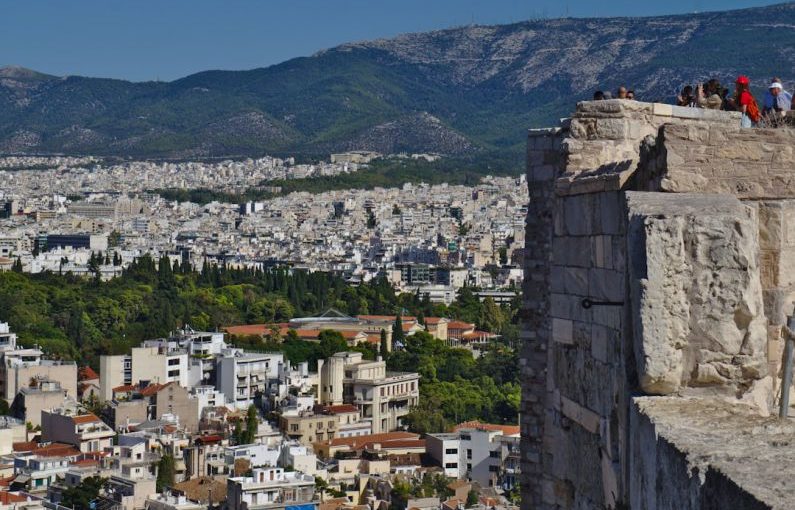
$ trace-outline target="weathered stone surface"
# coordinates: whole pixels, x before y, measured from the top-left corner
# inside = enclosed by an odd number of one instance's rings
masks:
[[[795,198],[795,129],[741,129],[736,125],[711,125],[707,128],[667,123],[660,128],[660,136],[655,140],[656,146],[651,152],[649,159],[639,164],[639,181],[634,188],[682,193],[688,192],[728,194],[743,199]]]
[[[795,500],[795,486],[790,478],[795,471],[795,422],[760,417],[753,408],[742,404],[732,404],[713,399],[665,397],[640,397],[633,399],[631,418],[630,507],[648,510],[699,510],[706,509],[758,510],[767,509],[780,510],[791,509]]]
[[[641,388],[649,394],[670,394],[685,386],[718,386],[730,393],[741,393],[767,374],[766,355],[767,335],[757,254],[758,230],[756,210],[731,197],[710,195],[641,193],[627,193],[630,221],[627,241],[630,254],[630,284],[633,312],[636,360]]]

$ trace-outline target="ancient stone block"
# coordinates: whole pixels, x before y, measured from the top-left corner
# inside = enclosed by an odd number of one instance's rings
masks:
[[[564,344],[574,344],[574,338],[572,335],[572,323],[570,320],[562,319],[552,319],[552,339],[557,342]]]
[[[669,394],[684,386],[695,384],[724,387],[729,392],[740,391],[766,375],[765,355],[767,336],[757,251],[758,229],[756,210],[731,197],[712,195],[641,193],[629,192],[627,196],[630,216],[627,240],[630,266],[630,283],[636,358],[641,388],[649,394]]]

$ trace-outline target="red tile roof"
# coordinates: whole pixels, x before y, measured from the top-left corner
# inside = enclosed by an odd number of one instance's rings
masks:
[[[399,440],[383,441],[372,441],[359,446],[359,448],[372,449],[377,445],[383,450],[393,449],[416,448],[425,448],[426,444],[425,440],[419,439],[397,439]]]
[[[155,394],[162,389],[166,385],[162,385],[155,383],[149,385],[140,391],[141,396],[150,396]]]
[[[431,325],[435,325],[443,321],[448,321],[449,323],[449,319],[442,317],[426,317],[424,320],[426,324]]]
[[[0,504],[5,505],[9,505],[15,503],[27,502],[27,497],[17,494],[12,493],[5,491],[0,492]]]
[[[130,392],[135,390],[137,386],[131,385],[122,385],[112,388],[113,393],[114,392]]]
[[[516,435],[520,433],[520,426],[481,423],[479,420],[474,420],[461,423],[455,426],[454,431],[458,431],[464,429],[475,429],[489,431],[501,431],[505,435]]]
[[[252,324],[250,325],[244,325],[230,326],[223,328],[229,335],[261,335],[269,333],[273,329],[279,329],[278,325],[270,324]]]
[[[217,443],[223,441],[223,436],[219,435],[206,435],[197,437],[195,442],[202,444]]]
[[[97,422],[101,421],[97,416],[92,413],[87,413],[89,414],[75,416],[71,418],[75,424],[79,424]]]
[[[467,323],[462,321],[454,320],[456,321],[450,321],[448,324],[448,330],[453,329],[474,329],[475,325],[471,323]]]
[[[71,445],[60,443],[52,443],[44,446],[40,446],[35,442],[16,442],[18,443],[13,443],[12,448],[14,452],[28,452],[43,457],[66,457],[79,456],[81,452]]]
[[[78,381],[81,381],[93,379],[99,379],[99,375],[90,367],[86,366],[80,368],[78,372]]]
[[[98,465],[99,461],[95,459],[81,459],[71,463],[72,465],[79,466],[89,466]]]
[[[38,443],[31,441],[25,442],[14,442],[12,445],[12,450],[16,452],[24,452],[31,451],[38,447]]]

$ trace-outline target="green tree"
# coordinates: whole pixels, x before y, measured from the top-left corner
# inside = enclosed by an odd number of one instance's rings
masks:
[[[396,315],[395,321],[392,328],[392,341],[393,349],[397,346],[401,345],[405,346],[405,334],[404,334],[400,312],[399,311]]]
[[[404,510],[406,507],[411,494],[411,486],[407,483],[403,481],[397,480],[393,485],[390,495],[390,510]]]
[[[480,316],[477,322],[481,327],[487,331],[495,333],[501,332],[506,321],[502,310],[494,301],[492,297],[486,297],[483,301],[480,307]]]
[[[245,441],[244,442],[245,444],[249,444],[253,443],[256,437],[259,421],[257,408],[253,404],[249,406],[249,407],[247,411],[246,424],[246,428],[244,436]]]
[[[339,352],[344,352],[348,350],[348,345],[341,333],[339,331],[329,330],[322,330],[318,336],[319,341],[316,359],[326,359]]]
[[[113,248],[113,247],[117,247],[120,245],[121,239],[121,235],[118,231],[114,230],[112,230],[109,235],[108,238],[108,247]]]
[[[239,419],[235,421],[235,425],[232,433],[232,437],[234,441],[237,445],[245,444],[245,437],[242,424],[242,420]]]
[[[156,481],[156,488],[157,492],[161,492],[167,487],[173,487],[175,480],[175,462],[173,456],[166,454],[160,460],[158,464],[158,471]]]
[[[478,504],[479,500],[479,496],[477,491],[475,489],[471,489],[467,494],[466,505],[467,508],[470,508]]]
[[[390,352],[388,344],[388,340],[386,330],[381,329],[380,334],[380,354],[385,361],[389,356]]]
[[[97,498],[105,483],[105,479],[98,476],[94,476],[83,479],[81,484],[67,488],[63,491],[61,505],[76,510],[89,510],[91,502]]]

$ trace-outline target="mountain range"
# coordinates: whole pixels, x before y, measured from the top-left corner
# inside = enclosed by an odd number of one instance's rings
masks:
[[[639,100],[671,100],[681,86],[714,77],[729,85],[738,74],[748,74],[759,89],[775,74],[791,86],[795,78],[795,2],[752,9],[659,17],[532,20],[508,25],[469,26],[343,45],[268,67],[244,71],[205,71],[170,82],[139,82],[75,76],[57,77],[18,67],[0,68],[0,153],[66,153],[161,158],[190,158],[271,154],[322,155],[335,151],[365,149],[383,152],[433,152],[451,155],[474,155],[501,152],[521,152],[526,128],[549,125],[572,111],[575,101],[590,97],[595,89],[613,90],[621,84],[634,89]]]

